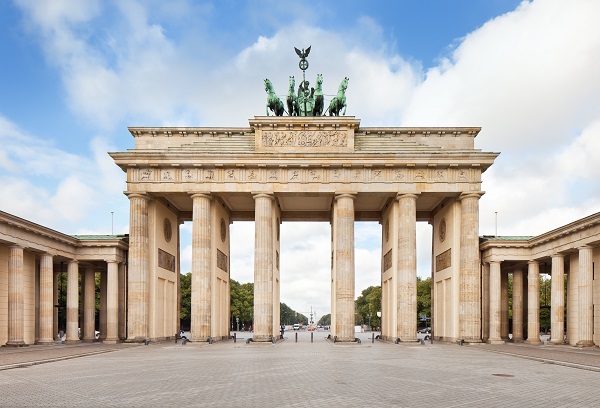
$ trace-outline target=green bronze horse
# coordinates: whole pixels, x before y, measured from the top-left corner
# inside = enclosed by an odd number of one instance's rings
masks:
[[[269,79],[265,79],[264,84],[265,82],[265,90],[268,96],[267,95],[266,113],[269,117],[269,110],[273,111],[276,116],[282,116],[284,112],[284,104],[275,93],[273,85]]]
[[[299,109],[297,101],[297,97],[294,90],[295,84],[295,80],[294,76],[289,76],[289,87],[287,96],[286,100],[288,109],[289,116],[299,116]]]
[[[317,74],[316,85],[314,96],[314,101],[313,116],[320,116],[323,114],[324,104],[324,99],[322,87],[323,82],[323,78],[322,74]]]
[[[347,76],[342,81],[338,89],[337,95],[332,99],[330,103],[328,108],[330,116],[338,116],[343,107],[343,114],[341,115],[345,115],[347,106],[346,101],[345,92],[347,88],[349,79]]]

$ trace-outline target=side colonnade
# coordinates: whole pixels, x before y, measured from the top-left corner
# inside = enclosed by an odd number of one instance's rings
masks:
[[[541,328],[540,315],[542,309],[549,309],[549,343],[554,344],[566,344],[583,347],[600,345],[600,279],[595,277],[595,265],[600,259],[600,214],[595,214],[536,237],[484,237],[481,248],[484,291],[489,300],[484,306],[489,311],[484,316],[484,326],[483,339],[490,343],[501,343],[508,341],[541,344],[540,334],[545,328]],[[550,280],[550,292],[540,297],[540,282]],[[508,308],[509,275],[512,275],[512,309]],[[509,312],[512,317],[512,329],[509,334]]]

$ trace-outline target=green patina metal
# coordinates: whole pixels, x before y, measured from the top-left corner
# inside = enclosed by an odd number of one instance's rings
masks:
[[[325,103],[325,96],[323,92],[323,78],[322,74],[318,74],[316,80],[316,88],[310,87],[310,83],[306,78],[306,71],[310,65],[306,59],[310,52],[311,46],[304,49],[294,48],[297,54],[300,58],[299,67],[302,71],[302,80],[298,87],[297,92],[295,92],[295,77],[290,75],[288,90],[286,97],[287,112],[289,116],[321,116],[329,112],[329,116],[334,116],[345,115],[347,106],[345,93],[348,86],[349,77],[345,77],[338,88],[338,92],[332,99],[328,107],[324,113]],[[267,93],[267,102],[266,107],[267,117],[272,112],[277,116],[282,116],[284,112],[284,104],[275,93],[274,88],[270,80],[265,79],[265,89]]]

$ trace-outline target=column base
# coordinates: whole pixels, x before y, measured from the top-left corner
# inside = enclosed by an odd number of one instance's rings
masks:
[[[132,338],[128,338],[123,341],[126,343],[144,343],[149,342],[150,339],[145,337],[139,336]]]
[[[19,341],[10,341],[5,344],[6,347],[27,347],[30,345],[26,343],[25,342],[21,340]]]
[[[56,341],[52,340],[39,340],[34,344],[39,345],[44,345],[48,346],[52,345],[56,345]]]
[[[549,344],[556,345],[562,345],[566,344],[564,340],[551,340],[550,339]]]
[[[85,338],[80,341],[84,343],[90,343],[98,341],[95,338],[91,339],[90,339]]]
[[[503,339],[497,338],[499,339],[489,339],[487,340],[487,344],[497,345],[501,344],[505,344],[505,341]]]
[[[419,341],[416,336],[414,337],[398,337],[399,341],[403,343],[419,342],[417,341]]]
[[[594,347],[596,346],[594,342],[590,340],[585,340],[576,343],[576,346],[581,347]]]
[[[538,338],[534,338],[536,339],[528,339],[524,341],[525,344],[530,345],[540,345],[544,343]]]
[[[106,344],[116,344],[121,342],[120,339],[116,338],[107,338],[101,341],[103,342],[101,343]]]
[[[252,340],[254,342],[272,342],[273,336],[269,335],[253,335]]]
[[[82,341],[78,339],[76,340],[65,340],[61,343],[66,344],[81,344],[82,342]]]
[[[524,341],[524,339],[522,338],[513,338],[512,341],[514,343],[523,343]]]

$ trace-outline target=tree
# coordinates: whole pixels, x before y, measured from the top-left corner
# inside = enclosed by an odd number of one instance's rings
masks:
[[[369,324],[372,326],[380,326],[380,319],[377,315],[377,311],[381,311],[381,286],[371,286],[361,292],[361,296],[358,297],[355,302],[355,324]]]
[[[421,315],[425,315],[427,318],[431,318],[431,278],[423,279],[417,276],[417,314],[416,318],[420,318]]]
[[[191,319],[191,271],[186,274],[182,274],[180,277],[180,292],[181,296],[180,305],[180,324],[182,328],[186,329],[190,329]]]
[[[325,314],[327,315],[323,315],[319,320],[317,324],[319,325],[326,326],[330,326],[331,324],[331,314]]]
[[[233,322],[237,317],[239,320],[240,326],[251,327],[253,323],[254,289],[253,283],[246,283],[242,284],[232,279],[230,281],[230,317]]]
[[[285,325],[289,325],[293,324],[298,323],[308,324],[308,318],[304,315],[297,312],[293,310],[284,303],[280,303],[280,323]]]

